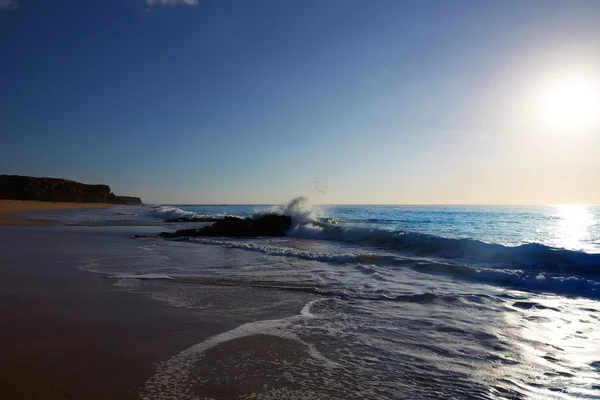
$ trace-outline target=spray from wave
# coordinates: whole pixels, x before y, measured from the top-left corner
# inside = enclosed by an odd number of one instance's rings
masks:
[[[167,219],[181,218],[190,219],[198,217],[200,215],[197,213],[183,210],[179,208],[171,206],[159,206],[150,211],[150,215],[154,217],[166,220]]]
[[[231,215],[223,213],[219,213],[215,214],[187,211],[177,207],[171,206],[158,206],[150,211],[149,215],[155,218],[166,220],[172,220],[176,219],[187,220],[206,220],[206,222],[209,222],[223,218]]]
[[[351,221],[342,221],[338,224],[325,217],[322,209],[312,205],[307,197],[296,197],[286,204],[255,212],[253,216],[258,217],[269,214],[286,215],[292,218],[292,226],[286,236],[313,240],[338,242],[361,246],[370,250],[341,254],[322,253],[292,249],[252,242],[219,242],[212,239],[194,239],[198,242],[266,253],[272,255],[339,263],[395,264],[396,255],[413,259],[416,263],[413,268],[424,273],[445,274],[470,280],[493,282],[514,286],[531,288],[561,293],[576,293],[594,297],[599,295],[600,275],[600,255],[551,247],[537,243],[530,243],[517,246],[509,246],[472,239],[461,239],[414,232],[377,227],[367,227],[355,224]],[[156,211],[176,216],[194,214],[172,207],[164,207]],[[373,257],[373,249],[378,253],[382,249],[387,256]],[[424,263],[417,260],[432,260]]]
[[[547,272],[571,274],[575,273],[590,276],[600,275],[600,254],[593,254],[577,251],[555,248],[537,243],[530,243],[517,246],[507,246],[495,243],[488,243],[474,239],[459,239],[414,232],[407,232],[399,230],[370,228],[348,224],[333,224],[325,217],[322,209],[311,205],[307,197],[297,197],[282,206],[274,207],[265,212],[286,215],[292,217],[292,228],[288,231],[287,236],[308,239],[333,241],[363,245],[423,258],[432,258],[452,260],[462,263],[474,263],[481,267],[506,269],[515,268],[530,272]]]
[[[300,196],[293,199],[286,204],[281,206],[274,206],[267,210],[258,212],[254,214],[254,217],[258,217],[271,214],[281,215],[285,215],[292,218],[292,225],[293,227],[316,223],[323,217],[323,211],[319,208],[312,205],[307,197]]]

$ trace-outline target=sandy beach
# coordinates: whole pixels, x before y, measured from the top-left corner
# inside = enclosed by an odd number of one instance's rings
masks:
[[[89,255],[104,253],[120,246],[130,253],[138,243],[121,235],[103,233],[103,228],[62,226],[36,227],[0,226],[0,314],[3,320],[0,335],[0,399],[139,399],[139,388],[156,373],[156,366],[180,352],[212,336],[258,319],[277,318],[296,314],[306,301],[305,296],[298,296],[297,304],[249,314],[239,303],[269,304],[272,295],[270,291],[236,287],[202,286],[201,306],[193,309],[182,306],[173,307],[147,297],[128,293],[115,287],[115,281],[103,275],[80,270]],[[241,382],[241,388],[225,382],[200,389],[201,398],[227,399],[234,395],[252,392],[254,386]],[[229,354],[226,358],[236,360],[239,350],[226,343],[215,357],[221,360],[223,351]],[[183,291],[187,287],[195,290],[199,285],[175,285]],[[37,205],[15,204],[13,210]],[[162,284],[140,281],[147,288]],[[216,308],[211,305],[215,299],[222,299]],[[258,348],[264,346],[257,341]]]
[[[57,221],[47,220],[26,220],[13,218],[13,214],[30,211],[40,211],[56,210],[79,209],[102,208],[113,206],[111,204],[101,203],[88,203],[66,202],[20,201],[22,200],[0,200],[0,226],[43,226],[54,225],[58,223]]]
[[[425,219],[435,221],[456,211],[448,209],[338,206],[327,211],[339,223],[327,225],[317,216],[286,237],[155,237],[157,233],[204,226],[195,222],[164,222],[175,216],[255,215],[256,206],[146,205],[79,210],[45,211],[30,217],[54,219],[59,223],[51,226],[0,226],[0,399],[9,399],[340,399],[498,399],[540,397],[559,400],[599,397],[598,326],[599,317],[597,269],[600,255],[534,245],[514,247],[426,235],[399,235],[388,230],[387,220],[421,224]],[[484,208],[462,211],[482,223],[476,227],[498,224],[498,215],[511,221],[518,210],[498,211],[487,217]],[[528,219],[554,230],[556,218],[535,208],[528,211]],[[378,217],[368,228],[343,221],[368,220]],[[295,207],[289,214],[306,216],[306,210],[294,200]],[[470,224],[455,224],[454,229],[471,229]],[[413,253],[432,255],[427,262]],[[370,240],[355,243],[357,234]],[[538,265],[532,275],[531,261]],[[557,272],[556,263],[566,266]]]

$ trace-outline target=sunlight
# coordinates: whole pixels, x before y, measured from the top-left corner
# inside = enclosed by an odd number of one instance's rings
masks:
[[[594,87],[591,80],[587,81],[586,79],[580,77],[576,78],[564,79],[555,81],[544,90],[541,96],[540,107],[542,122],[556,126],[570,128],[583,127],[591,125],[599,120],[599,113],[600,103],[598,91]]]
[[[579,250],[590,250],[591,244],[589,243],[590,235],[590,227],[596,223],[594,215],[586,205],[574,204],[567,204],[565,205],[555,205],[557,219],[554,244],[556,247]]]
[[[506,318],[509,326],[517,326],[522,328],[514,331],[514,343],[522,349],[522,364],[528,365],[531,370],[542,369],[547,373],[533,375],[539,385],[542,381],[548,387],[559,386],[564,382],[565,375],[575,370],[580,372],[571,378],[569,391],[578,394],[584,398],[592,398],[595,394],[592,388],[597,379],[595,371],[588,366],[596,361],[599,348],[597,344],[600,337],[590,316],[597,311],[596,302],[585,299],[573,299],[548,296],[544,298],[536,298],[535,306],[528,310],[515,313],[507,313]],[[504,369],[503,374],[509,374],[513,371]],[[568,307],[569,313],[560,312]]]

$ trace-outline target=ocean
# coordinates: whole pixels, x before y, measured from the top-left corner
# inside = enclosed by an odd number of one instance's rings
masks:
[[[284,205],[166,205],[28,213],[27,218],[56,219],[83,231],[98,228],[98,235],[110,235],[114,244],[88,256],[79,268],[104,275],[113,281],[114,288],[146,296],[172,307],[195,309],[211,307],[220,312],[255,312],[259,309],[275,310],[292,298],[306,299],[296,315],[256,320],[203,341],[163,362],[139,393],[140,398],[203,398],[201,388],[229,377],[231,384],[242,375],[264,382],[239,398],[267,399],[600,399],[600,205],[512,206],[399,206],[365,205],[313,206],[303,197]],[[131,238],[134,233],[146,234],[207,224],[163,221],[174,218],[249,216],[275,212],[292,216],[293,226],[284,238]],[[297,359],[277,353],[259,354],[243,347],[229,366],[209,355],[220,345],[241,338],[264,338],[273,343],[283,340],[297,345]],[[228,293],[207,304],[204,288],[223,287]],[[266,293],[270,301],[254,302],[254,292]]]

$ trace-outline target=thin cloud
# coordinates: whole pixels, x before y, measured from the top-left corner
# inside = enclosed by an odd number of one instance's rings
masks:
[[[184,5],[193,6],[198,4],[198,0],[146,0],[146,5],[150,7],[157,5]]]
[[[17,0],[0,0],[0,10],[14,9],[18,8],[19,5]]]

